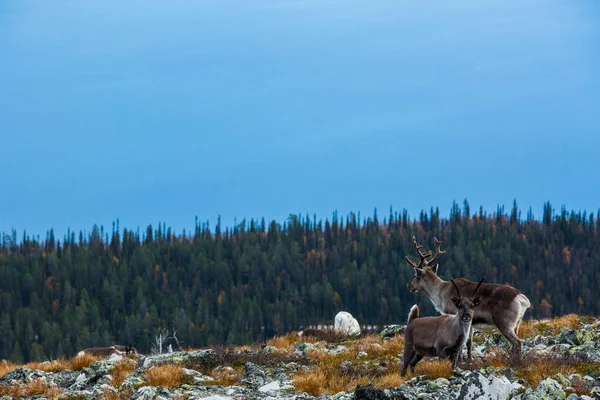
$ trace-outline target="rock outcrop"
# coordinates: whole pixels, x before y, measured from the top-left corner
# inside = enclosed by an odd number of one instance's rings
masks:
[[[578,330],[563,329],[555,336],[537,335],[524,340],[524,353],[538,356],[559,357],[570,362],[591,366],[586,373],[546,376],[535,385],[528,384],[519,370],[506,367],[485,366],[467,370],[458,369],[451,376],[433,379],[422,376],[415,377],[394,388],[379,388],[372,385],[358,385],[353,391],[327,396],[315,396],[298,391],[293,380],[297,372],[312,367],[307,355],[332,358],[339,361],[339,369],[352,374],[356,365],[366,365],[368,370],[389,368],[389,364],[377,361],[373,356],[382,346],[372,341],[361,346],[359,352],[351,352],[352,337],[342,343],[304,342],[295,343],[287,353],[291,360],[283,357],[284,351],[273,346],[266,346],[259,350],[236,350],[231,353],[220,353],[212,349],[170,353],[133,359],[117,355],[93,363],[79,371],[46,372],[27,368],[17,368],[0,377],[0,386],[26,385],[38,380],[61,391],[61,399],[102,399],[109,395],[127,399],[171,399],[180,398],[214,400],[250,399],[291,400],[309,399],[358,400],[424,399],[499,400],[567,399],[572,400],[600,399],[600,368],[594,369],[600,361],[600,329],[598,325],[589,324]],[[173,387],[152,386],[148,379],[148,371],[170,364],[179,365],[185,377],[184,382]],[[509,345],[500,334],[477,335],[476,358],[507,350]],[[382,330],[383,342],[395,334],[401,335],[402,325]],[[127,366],[128,375],[117,380],[118,369]],[[234,376],[228,386],[218,377]],[[226,361],[238,369],[219,364]],[[35,398],[46,398],[40,394]]]

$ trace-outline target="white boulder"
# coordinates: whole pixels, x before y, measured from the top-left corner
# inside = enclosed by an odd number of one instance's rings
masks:
[[[334,330],[338,330],[350,336],[355,336],[360,335],[361,331],[360,327],[357,320],[349,313],[344,311],[340,311],[335,317],[334,324]]]

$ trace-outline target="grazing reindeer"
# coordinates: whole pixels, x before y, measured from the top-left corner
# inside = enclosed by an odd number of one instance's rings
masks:
[[[86,354],[94,355],[101,357],[106,357],[113,354],[123,355],[134,354],[138,354],[137,350],[130,343],[128,346],[116,345],[105,347],[94,347],[85,349],[79,352],[78,355],[79,356]]]
[[[401,376],[404,376],[409,366],[412,374],[417,363],[425,356],[436,356],[442,359],[451,359],[455,369],[460,352],[469,336],[475,308],[480,304],[480,298],[475,296],[485,277],[483,277],[470,297],[462,297],[461,292],[455,282],[451,280],[458,293],[458,297],[452,297],[453,302],[458,311],[455,315],[446,314],[441,316],[419,318],[419,310],[416,304],[411,309],[404,337],[404,350]]]
[[[517,289],[509,285],[491,284],[482,284],[479,294],[481,305],[475,309],[472,326],[476,328],[497,328],[508,340],[512,345],[512,352],[520,356],[522,350],[522,343],[518,336],[518,330],[525,311],[530,307],[530,300]],[[425,292],[437,310],[444,314],[454,314],[458,311],[452,299],[453,288],[450,282],[444,281],[437,276],[438,264],[433,264],[445,251],[440,250],[442,242],[435,238],[435,256],[430,251],[426,253],[421,252],[422,245],[419,245],[413,235],[413,245],[420,257],[419,265],[413,262],[407,255],[406,260],[414,269],[414,277],[408,284],[408,289],[412,292],[421,291]],[[455,284],[463,292],[471,291],[478,283],[464,279],[454,279]],[[467,343],[468,360],[471,360],[473,330],[471,329]]]

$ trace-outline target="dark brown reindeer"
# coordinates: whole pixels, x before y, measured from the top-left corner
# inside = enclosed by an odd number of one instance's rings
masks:
[[[458,311],[455,315],[447,314],[440,316],[419,318],[419,310],[416,304],[410,310],[407,326],[404,337],[404,350],[401,376],[405,375],[409,365],[412,373],[417,363],[425,356],[436,356],[442,359],[450,359],[455,369],[461,350],[468,338],[475,309],[480,303],[480,298],[475,296],[485,277],[483,277],[470,297],[462,297],[461,292],[455,282],[451,280],[459,296],[450,298]]]
[[[513,286],[487,283],[482,285],[479,291],[479,296],[481,303],[475,310],[472,327],[487,329],[497,328],[508,340],[512,345],[512,350],[514,354],[520,355],[522,351],[522,343],[518,336],[519,327],[524,314],[530,306],[530,300]],[[445,251],[441,250],[441,242],[435,237],[435,255],[430,251],[426,253],[420,252],[423,246],[418,244],[413,235],[413,245],[420,257],[420,261],[417,265],[406,255],[406,260],[414,269],[414,277],[408,284],[408,288],[411,292],[424,291],[439,312],[445,314],[454,314],[458,311],[452,299],[454,289],[451,282],[442,280],[437,276],[438,264],[433,264]],[[453,280],[462,293],[472,291],[478,283],[460,278]],[[473,328],[471,329],[467,343],[468,360],[471,361]]]

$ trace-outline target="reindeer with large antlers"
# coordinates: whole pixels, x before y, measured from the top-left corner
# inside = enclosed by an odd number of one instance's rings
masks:
[[[461,350],[468,338],[472,323],[474,311],[480,303],[480,298],[475,296],[485,277],[483,277],[470,297],[463,297],[459,288],[453,280],[450,280],[459,296],[450,298],[458,311],[454,316],[448,314],[440,316],[419,318],[419,310],[416,304],[411,309],[404,337],[404,349],[401,376],[405,375],[409,366],[412,373],[417,363],[425,356],[436,356],[442,359],[451,359],[454,367],[456,367]]]
[[[491,284],[487,283],[480,286],[479,293],[480,304],[475,310],[471,327],[487,329],[497,328],[508,340],[512,345],[513,353],[520,355],[522,351],[522,343],[518,336],[519,327],[525,311],[530,307],[530,300],[517,289],[509,285]],[[408,288],[411,292],[424,291],[436,309],[443,314],[456,314],[458,310],[452,299],[454,290],[453,283],[441,279],[437,274],[439,264],[434,264],[440,256],[446,252],[441,250],[442,242],[435,238],[435,254],[420,251],[423,246],[418,244],[416,239],[413,235],[413,245],[420,258],[420,263],[415,263],[406,255],[406,260],[414,269],[414,277],[408,284]],[[459,292],[470,292],[479,284],[465,279],[460,278],[453,281]],[[470,329],[467,345],[468,360],[471,361],[473,329]]]

